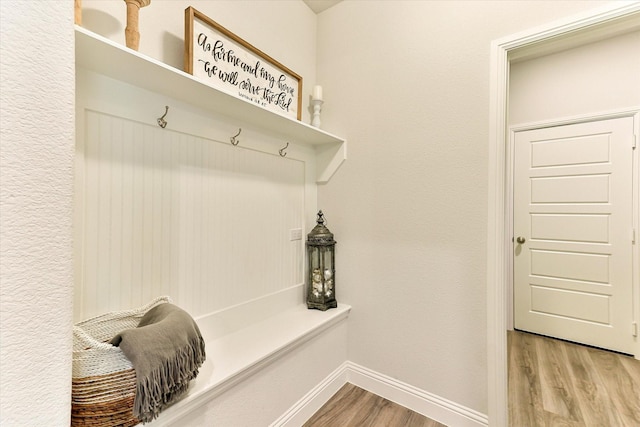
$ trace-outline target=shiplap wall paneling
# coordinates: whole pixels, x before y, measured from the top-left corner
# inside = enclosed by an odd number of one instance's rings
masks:
[[[305,200],[305,162],[236,146],[95,111],[84,110],[84,141],[79,146],[84,157],[80,200],[84,205],[81,210],[82,237],[81,276],[77,290],[81,307],[76,307],[76,320],[115,310],[141,305],[158,295],[168,295],[196,317],[303,283],[303,241],[290,241],[290,229],[304,228]]]

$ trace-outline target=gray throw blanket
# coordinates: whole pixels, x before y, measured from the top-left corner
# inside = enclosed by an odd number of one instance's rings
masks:
[[[187,312],[170,303],[163,303],[149,310],[142,318],[137,328],[122,331],[111,340],[111,344],[119,347],[131,362],[136,372],[137,386],[133,410],[134,416],[144,423],[152,421],[166,407],[187,390],[189,382],[197,376],[199,368],[205,360],[205,345],[197,324]]]

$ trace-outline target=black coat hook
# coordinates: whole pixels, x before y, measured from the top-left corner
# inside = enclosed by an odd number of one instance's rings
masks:
[[[165,112],[163,116],[157,119],[158,126],[159,125],[161,128],[165,128],[167,124],[167,122],[165,119],[166,115],[167,117],[169,107],[167,106],[165,106]]]
[[[287,153],[283,150],[286,150],[288,148],[289,144],[288,141],[285,146],[279,150],[279,153],[281,157],[286,157]]]
[[[240,142],[237,138],[240,134],[242,131],[241,127],[240,129],[239,127],[238,133],[230,138],[230,141],[232,145],[236,146]]]

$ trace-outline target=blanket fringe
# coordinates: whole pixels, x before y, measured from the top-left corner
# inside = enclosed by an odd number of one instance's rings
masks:
[[[205,360],[205,346],[203,337],[199,336],[189,341],[188,345],[177,352],[175,356],[164,361],[159,367],[155,369],[145,378],[138,379],[133,411],[135,416],[144,423],[153,421],[164,408],[177,400],[188,388],[189,382],[197,376],[199,368]]]

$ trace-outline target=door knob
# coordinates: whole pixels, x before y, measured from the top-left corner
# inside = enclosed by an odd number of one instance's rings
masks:
[[[516,242],[519,244],[524,244],[526,240],[524,237],[517,237]]]

